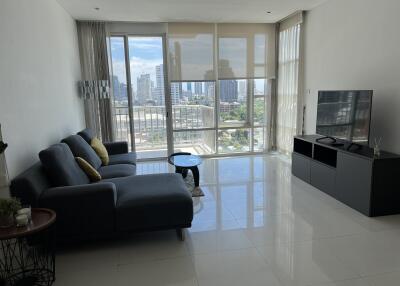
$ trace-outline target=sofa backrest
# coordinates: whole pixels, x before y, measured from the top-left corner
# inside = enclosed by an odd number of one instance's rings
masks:
[[[95,134],[92,129],[88,128],[85,129],[77,133],[80,136],[89,144],[91,143],[91,141],[95,136]]]
[[[89,179],[82,169],[80,168],[67,144],[63,143],[55,144],[39,153],[39,157],[41,161],[47,175],[54,186],[71,186],[83,184],[87,184],[91,181]]]
[[[47,176],[41,163],[38,162],[32,166],[16,177],[11,181],[10,190],[11,196],[16,197],[20,199],[22,204],[29,205],[33,207],[38,207],[38,201],[43,191],[51,187],[51,183]]]
[[[77,135],[71,135],[61,141],[62,142],[67,144],[75,157],[80,157],[87,161],[90,164],[96,169],[99,169],[102,164],[102,162],[100,158],[94,150],[81,136]]]

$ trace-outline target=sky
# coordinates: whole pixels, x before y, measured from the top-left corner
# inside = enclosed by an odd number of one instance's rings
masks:
[[[130,61],[131,71],[131,81],[134,89],[136,89],[136,79],[142,74],[150,74],[152,80],[155,82],[156,78],[155,71],[155,67],[158,65],[163,64],[162,43],[162,37],[130,37],[128,41]],[[113,37],[111,43],[111,49],[113,64],[113,73],[119,78],[120,82],[126,83],[124,52],[124,45],[122,37]]]

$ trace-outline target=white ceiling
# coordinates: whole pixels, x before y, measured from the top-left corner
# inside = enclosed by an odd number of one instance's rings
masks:
[[[122,21],[143,22],[226,22],[273,23],[285,17],[298,10],[308,10],[318,5],[326,0],[57,0],[75,19],[86,20]],[[267,11],[273,12],[269,15]],[[98,11],[94,8],[100,8]]]

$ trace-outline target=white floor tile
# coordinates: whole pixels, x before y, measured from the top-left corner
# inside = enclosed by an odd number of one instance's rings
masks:
[[[144,262],[189,256],[189,253],[185,243],[179,240],[174,230],[170,231],[156,232],[145,233],[140,235],[134,235],[121,241],[119,248],[119,265]]]
[[[186,241],[189,251],[193,254],[210,253],[214,253],[218,251],[231,250],[249,248],[253,246],[247,237],[243,230],[210,230],[212,231],[198,232],[190,232],[186,239]]]
[[[109,285],[118,286],[122,285],[237,286],[293,286],[400,286],[400,215],[375,218],[369,218],[355,211],[306,183],[291,175],[290,161],[281,156],[249,156],[214,159],[205,159],[200,168],[200,183],[205,196],[194,199],[194,219],[191,228],[186,231],[186,242],[179,241],[174,230],[133,235],[97,243],[91,243],[77,247],[70,247],[59,252],[56,259],[57,277],[56,285]],[[138,163],[138,174],[146,174],[175,171],[166,161]]]
[[[198,286],[197,281],[192,262],[190,257],[185,257],[179,258],[161,260],[143,263],[123,265],[118,267],[118,272],[119,276],[117,285],[120,286],[130,285],[173,286]],[[109,285],[115,285],[114,283]]]
[[[398,271],[387,273],[382,274],[368,277],[364,277],[364,280],[368,282],[370,286],[396,286],[400,285],[400,268]]]
[[[391,231],[386,231],[382,232],[373,232],[364,234],[328,239],[325,242],[343,262],[357,270],[360,275],[364,276],[378,274],[393,271],[400,268],[400,240],[399,231],[395,232]]]
[[[274,274],[286,285],[294,285],[298,286],[319,283],[323,283],[336,281],[355,278],[359,278],[359,275],[348,266],[337,258],[334,253],[325,245],[324,241],[313,241],[286,245],[278,243],[263,247],[259,247],[258,249],[264,258],[269,264],[273,270]]]
[[[56,270],[56,280],[53,286],[90,286],[107,285],[111,285],[116,286],[118,281],[119,281],[120,275],[117,271],[117,267],[110,267],[105,268],[95,267],[80,271],[60,272]],[[78,260],[75,264],[79,264]]]
[[[333,282],[327,283],[320,283],[309,285],[307,286],[375,286],[371,284],[366,280],[362,278],[358,278],[360,279],[355,279],[340,281]],[[383,286],[385,285],[380,285]]]
[[[115,267],[118,265],[120,252],[118,244],[112,241],[103,241],[105,242],[85,244],[80,246],[71,246],[58,252],[56,256],[56,266],[57,274],[74,273],[77,271],[102,269],[106,269]]]
[[[216,285],[221,286],[266,286],[277,286],[282,285],[274,274],[270,270],[262,258],[255,249],[246,249],[233,251],[219,252],[213,254],[195,255],[193,259],[198,281],[200,286],[212,286]]]

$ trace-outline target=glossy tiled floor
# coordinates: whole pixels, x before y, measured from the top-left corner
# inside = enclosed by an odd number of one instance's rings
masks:
[[[356,212],[291,175],[289,162],[278,156],[256,156],[205,160],[201,168],[201,186],[207,196],[194,200],[195,215],[192,228],[187,231],[186,242],[179,242],[174,231],[134,235],[113,241],[105,241],[63,250],[57,257],[57,285],[119,285],[240,286],[318,285],[335,286],[400,286],[400,216],[368,218]],[[171,171],[166,162],[139,163],[138,174],[154,173]]]

